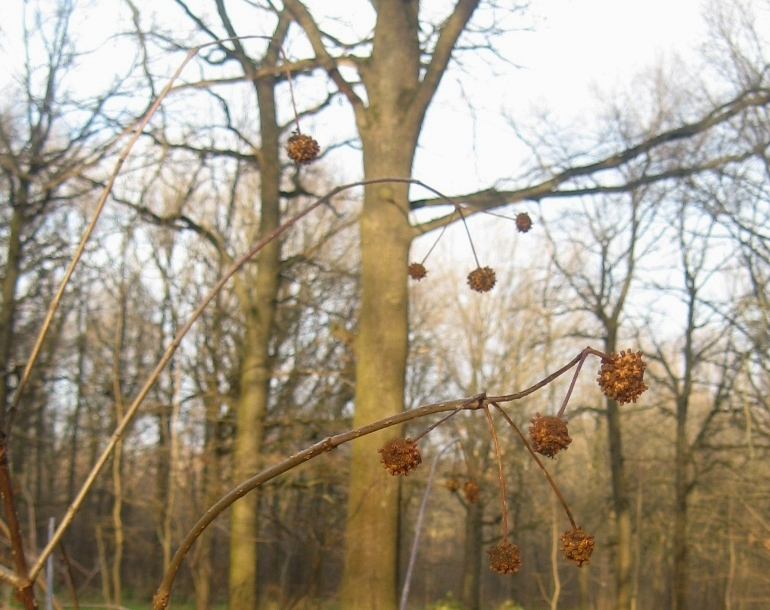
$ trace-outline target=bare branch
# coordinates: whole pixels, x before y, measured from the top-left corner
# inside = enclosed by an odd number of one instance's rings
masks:
[[[422,116],[430,103],[451,58],[452,52],[458,39],[464,30],[475,10],[479,6],[480,0],[459,0],[452,14],[446,22],[440,34],[424,77],[416,94],[413,111]]]
[[[288,9],[305,32],[320,64],[327,72],[342,93],[346,96],[357,115],[364,106],[363,100],[355,93],[351,85],[343,78],[338,69],[338,61],[333,59],[323,43],[323,34],[305,6],[297,0],[284,0],[284,5]]]

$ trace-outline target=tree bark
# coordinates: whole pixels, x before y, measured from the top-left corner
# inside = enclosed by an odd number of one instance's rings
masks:
[[[0,431],[5,429],[6,410],[8,405],[8,380],[7,376],[12,355],[12,343],[17,301],[17,290],[21,267],[22,253],[21,235],[24,224],[24,211],[26,207],[29,185],[24,182],[19,187],[17,196],[9,202],[13,209],[9,223],[9,231],[5,265],[3,269],[2,286],[2,302],[0,302],[0,373],[3,377],[0,381]]]
[[[480,610],[480,596],[482,541],[482,531],[483,505],[480,501],[475,503],[469,503],[466,509],[465,532],[461,599],[465,610]]]
[[[243,302],[245,332],[239,379],[239,395],[237,403],[237,423],[234,447],[234,483],[239,483],[258,472],[260,454],[264,432],[263,422],[268,402],[271,373],[269,346],[271,331],[274,322],[280,269],[280,240],[273,240],[260,252],[253,296],[249,302]],[[257,607],[257,580],[258,493],[252,492],[235,504],[232,512],[230,534],[230,565],[228,577],[229,607],[234,610]],[[260,153],[260,193],[261,197],[259,238],[263,237],[280,225],[280,196],[279,129],[277,123],[273,77],[264,77],[255,82],[260,115],[261,148]]]
[[[406,278],[411,231],[407,218],[408,187],[404,185],[379,185],[366,190],[361,223],[361,310],[359,316],[359,334],[356,340],[356,379],[354,427],[400,412],[403,408],[403,403],[408,336],[408,298]],[[388,610],[396,607],[398,508],[398,479],[388,476],[377,460],[377,451],[388,438],[399,434],[396,429],[371,435],[355,442],[352,449],[346,539],[346,556],[342,590],[342,608]],[[404,141],[381,123],[364,137],[367,178],[410,175],[414,146],[403,146],[410,151],[394,150],[394,143]]]
[[[361,298],[358,336],[356,340],[356,377],[354,427],[402,411],[408,341],[408,310],[407,269],[412,230],[408,220],[408,184],[372,185],[365,189],[363,210],[360,222],[361,256]],[[358,130],[362,140],[365,178],[410,177],[421,122],[411,118],[407,98],[418,86],[417,13],[410,3],[381,2],[378,13],[375,48],[364,78],[369,98],[369,107],[357,113]],[[384,472],[377,458],[377,451],[389,437],[400,434],[396,429],[370,435],[353,443],[351,458],[345,564],[341,592],[342,610],[394,610],[397,606],[398,480]]]
[[[205,445],[203,453],[202,480],[202,485],[203,506],[208,507],[214,504],[220,495],[218,483],[219,461],[219,453],[220,445],[218,427],[220,401],[216,373],[216,352],[213,353],[215,374],[207,375],[205,386],[204,401],[206,413],[205,432]],[[193,583],[195,590],[195,610],[209,610],[211,602],[211,579],[213,572],[213,531],[206,529],[198,539],[195,566],[193,572]],[[220,335],[218,323],[214,331],[217,337]]]
[[[630,507],[623,456],[620,411],[617,401],[606,399],[606,414],[608,430],[609,451],[616,535],[616,610],[630,610],[633,590],[632,584],[632,535]],[[606,353],[611,354],[617,351],[617,331],[608,327],[604,345]]]
[[[364,178],[371,179],[388,177],[411,178],[412,164],[425,113],[450,60],[454,47],[480,0],[458,0],[451,15],[444,22],[429,63],[421,75],[423,54],[419,36],[419,2],[415,0],[381,0],[372,4],[377,14],[371,56],[356,63],[366,92],[366,103],[346,82],[324,46],[324,37],[305,5],[297,0],[285,0],[284,4],[306,32],[317,57],[337,86],[352,104],[363,148]],[[407,270],[409,248],[415,233],[409,222],[408,184],[370,185],[365,190],[360,226],[361,252],[361,297],[358,336],[356,340],[356,378],[354,427],[402,411],[408,341],[408,311]],[[341,592],[342,610],[394,610],[397,606],[398,481],[387,475],[378,462],[377,449],[398,430],[368,436],[352,444],[345,563]]]
[[[673,610],[686,610],[688,581],[687,568],[688,553],[687,542],[687,504],[689,483],[687,473],[687,469],[689,461],[689,447],[686,436],[686,426],[689,395],[679,395],[676,401],[676,423],[675,470],[675,505],[673,543],[673,595],[672,606]]]

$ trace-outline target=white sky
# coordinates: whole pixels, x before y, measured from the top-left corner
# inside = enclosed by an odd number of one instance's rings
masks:
[[[421,143],[431,143],[421,146],[415,170],[429,183],[440,183],[450,192],[460,193],[490,185],[499,177],[508,177],[518,164],[503,147],[514,137],[501,110],[522,122],[548,108],[555,119],[586,121],[597,114],[600,105],[599,92],[609,95],[612,91],[627,88],[639,73],[675,56],[692,57],[705,35],[706,26],[701,16],[702,0],[649,0],[643,3],[623,0],[534,0],[531,11],[535,25],[534,30],[513,35],[504,50],[508,59],[522,68],[508,70],[503,78],[484,78],[478,88],[465,91],[476,108],[475,123],[470,117],[466,103],[457,99],[460,89],[448,79],[436,106],[442,106],[442,113],[432,108]],[[459,171],[447,172],[441,168],[454,167],[460,163]],[[450,118],[443,118],[444,111]]]
[[[658,59],[673,53],[687,53],[705,34],[705,26],[701,16],[702,0],[648,0],[644,2],[634,2],[630,0],[550,0],[533,4],[534,11],[542,15],[543,20],[527,43],[528,56],[524,61],[530,68],[525,79],[533,89],[551,98],[575,92],[582,96],[593,83],[627,77],[631,73],[655,63]]]
[[[505,144],[514,139],[503,112],[521,121],[547,107],[565,122],[570,116],[582,120],[596,114],[596,90],[607,92],[628,86],[635,74],[675,54],[686,55],[704,39],[705,26],[700,14],[703,0],[649,0],[642,2],[627,0],[534,0],[521,25],[534,24],[533,29],[508,35],[501,47],[505,57],[522,68],[498,66],[497,75],[481,64],[477,81],[464,77],[461,92],[457,76],[448,75],[428,116],[415,167],[416,176],[448,193],[459,193],[491,185],[498,177],[510,177],[521,161]],[[126,18],[126,4],[117,1],[79,0],[76,16],[81,40],[94,45],[101,35],[115,30],[118,11]],[[26,0],[0,0],[0,84],[5,80],[2,65],[21,65],[21,10]],[[340,114],[335,113],[314,124],[319,142],[338,138]],[[354,178],[361,166],[342,159],[330,164],[330,170],[346,178]],[[89,59],[103,61],[106,74],[115,61],[107,47]],[[98,87],[98,68],[90,78],[77,77],[84,87]],[[153,11],[172,4],[170,0],[152,3]],[[343,0],[352,3],[368,5],[367,0]],[[438,1],[438,5],[450,6],[455,0]],[[194,68],[188,68],[187,76],[194,78]],[[54,7],[58,0],[44,0]],[[123,22],[123,29],[130,30],[130,23]]]

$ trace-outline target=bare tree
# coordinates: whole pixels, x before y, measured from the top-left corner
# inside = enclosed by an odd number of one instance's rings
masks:
[[[9,399],[9,374],[25,360],[29,344],[18,335],[19,307],[21,302],[35,293],[21,287],[28,281],[34,287],[37,275],[51,271],[51,265],[62,264],[67,248],[62,230],[68,211],[87,201],[98,179],[94,168],[110,151],[116,135],[114,123],[119,116],[109,111],[109,101],[122,93],[123,84],[118,80],[97,96],[89,99],[76,91],[70,76],[83,67],[70,28],[75,4],[65,0],[53,12],[38,4],[27,5],[22,12],[23,53],[25,61],[18,75],[14,101],[0,118],[0,168],[3,193],[7,200],[2,213],[3,239],[2,301],[0,305],[0,369],[4,377],[0,385],[0,442],[4,447],[21,397],[16,396],[12,405]],[[4,484],[5,511],[14,543],[17,573],[21,574],[26,569],[23,549],[16,522],[12,488]],[[9,470],[4,448],[0,478],[8,484]],[[26,608],[34,606],[31,589],[25,586],[22,597]]]

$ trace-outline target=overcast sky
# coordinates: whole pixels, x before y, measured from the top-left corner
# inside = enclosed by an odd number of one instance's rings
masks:
[[[448,76],[434,105],[429,112],[415,169],[417,176],[450,192],[461,192],[485,185],[512,170],[511,161],[500,154],[500,139],[511,137],[503,112],[521,119],[548,106],[558,116],[586,117],[596,112],[596,92],[628,87],[635,74],[676,54],[687,56],[704,39],[705,27],[701,14],[703,0],[649,0],[642,2],[627,0],[533,0],[524,20],[531,30],[508,35],[500,46],[505,58],[521,67],[517,69],[504,68],[501,77],[496,78],[481,65],[478,80]],[[116,9],[127,16],[125,3],[79,0],[76,19],[80,41],[95,41],[116,27]],[[19,66],[22,59],[20,41],[22,0],[2,0],[0,11],[0,64]],[[320,140],[339,131],[339,115],[320,119],[316,126]],[[343,159],[331,168],[351,177],[361,169]],[[90,78],[78,78],[84,87],[98,87],[98,69]],[[109,49],[103,49],[96,55],[105,61],[105,73],[110,71]],[[163,2],[152,5],[155,11],[163,6]],[[131,28],[130,23],[124,22],[122,28]],[[58,0],[45,0],[54,6]],[[5,77],[0,67],[0,81]],[[189,77],[195,77],[191,67]]]
[[[462,185],[468,181],[487,186],[498,177],[511,172],[514,164],[502,154],[495,143],[511,137],[502,111],[522,121],[548,107],[556,118],[572,117],[587,122],[601,106],[601,91],[610,96],[612,91],[626,89],[640,73],[675,57],[692,58],[705,37],[706,26],[701,14],[703,0],[649,0],[643,3],[624,0],[536,0],[532,4],[533,31],[514,34],[503,48],[508,58],[521,67],[498,79],[482,78],[476,88],[465,91],[477,110],[471,119],[467,104],[457,99],[459,88],[448,81],[443,84],[450,101],[440,98],[426,125],[416,169],[429,182],[442,181],[451,192],[464,192],[472,187]],[[458,173],[442,171],[446,166],[455,167],[465,159],[466,167]],[[459,155],[454,152],[459,148],[467,152]]]

